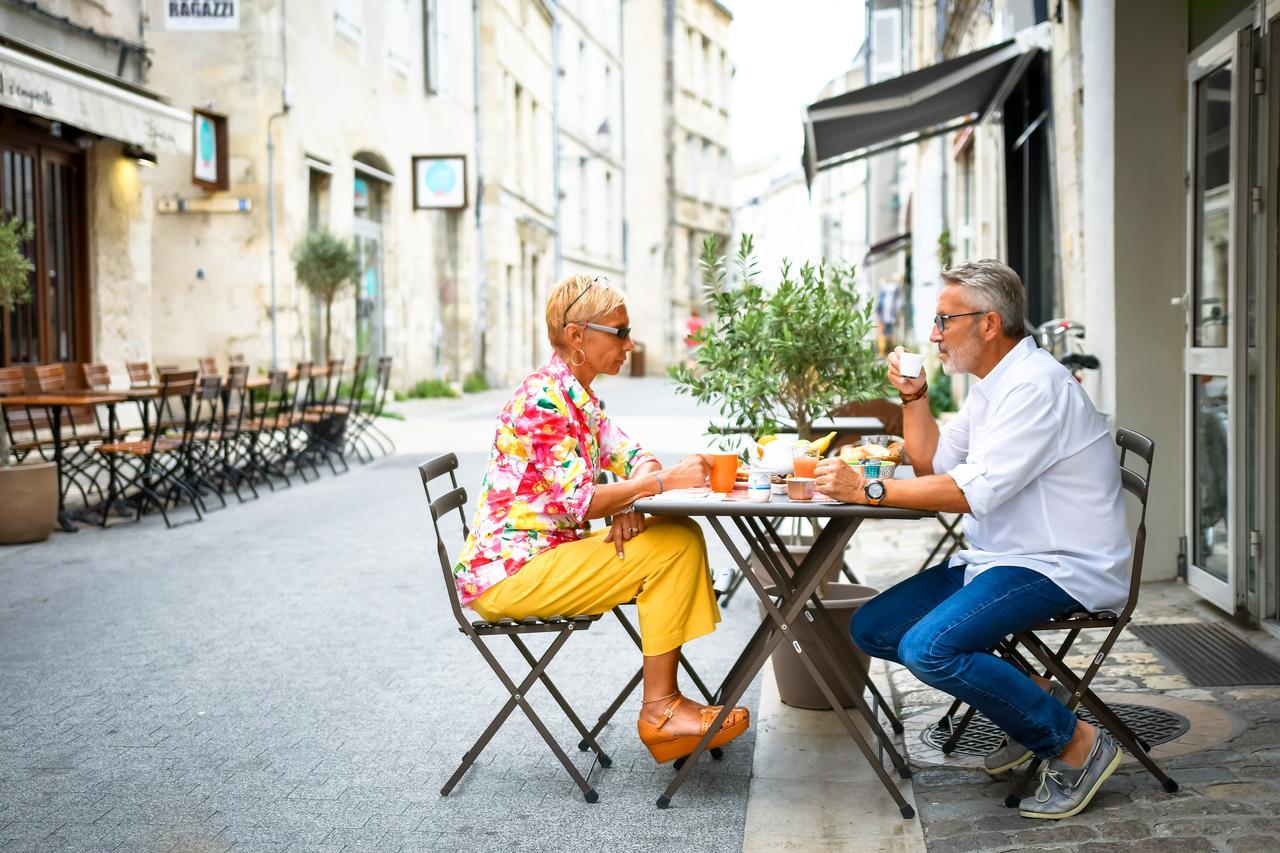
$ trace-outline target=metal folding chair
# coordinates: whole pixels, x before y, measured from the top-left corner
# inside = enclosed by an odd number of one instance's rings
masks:
[[[1067,707],[1073,710],[1081,704],[1091,712],[1100,724],[1158,780],[1167,792],[1175,792],[1179,787],[1150,756],[1148,746],[1089,686],[1118,638],[1130,621],[1139,597],[1146,536],[1145,520],[1155,442],[1138,432],[1122,428],[1117,431],[1116,443],[1120,449],[1122,487],[1139,501],[1140,513],[1134,538],[1129,595],[1122,611],[1079,612],[1038,624],[1005,640],[996,650],[1000,655],[1025,671],[1056,679],[1073,693]],[[1064,662],[1083,630],[1106,630],[1107,634],[1082,675],[1076,675]],[[1015,791],[1006,798],[1006,806],[1017,807],[1042,762],[1036,757],[1015,785]],[[953,749],[976,712],[970,706],[944,746],[944,753]],[[1040,633],[1067,631],[1065,639],[1054,650],[1041,638]],[[1040,671],[1021,652],[1026,648],[1042,667]],[[1129,467],[1131,454],[1146,465]]]
[[[457,592],[450,559],[440,532],[440,519],[457,510],[464,537],[469,535],[465,514],[466,490],[458,486],[456,475],[458,460],[454,452],[432,458],[418,467],[428,502],[442,572],[452,611],[461,632],[467,636],[507,690],[509,697],[442,788],[440,793],[446,797],[478,757],[518,705],[581,791],[587,803],[597,802],[598,794],[572,762],[527,700],[528,691],[540,681],[605,768],[611,765],[611,760],[582,722],[546,672],[550,662],[575,632],[588,629],[601,615],[556,615],[544,619],[530,618],[521,620],[503,619],[493,622],[468,620]],[[483,639],[496,636],[507,636],[530,667],[528,674],[518,683],[509,675]],[[545,651],[537,658],[522,640],[521,635],[549,632],[555,636]],[[445,476],[449,478],[448,487],[440,497],[432,499],[431,482]]]

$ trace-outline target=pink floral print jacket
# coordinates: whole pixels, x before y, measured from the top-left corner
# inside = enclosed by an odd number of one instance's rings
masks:
[[[469,603],[491,587],[515,573],[539,553],[586,536],[588,529],[587,514],[601,469],[606,469],[623,478],[629,478],[638,466],[657,459],[634,442],[606,416],[597,397],[580,384],[560,355],[554,353],[548,363],[524,380],[499,415],[497,429],[470,534],[454,567],[455,581],[463,604]]]

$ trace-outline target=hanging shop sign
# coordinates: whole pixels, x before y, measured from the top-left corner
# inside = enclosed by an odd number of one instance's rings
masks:
[[[414,182],[413,200],[415,209],[465,209],[467,204],[466,159],[464,155],[441,155],[437,156],[416,156],[412,158]]]
[[[227,157],[227,129],[225,116],[198,109],[193,111],[193,154],[192,179],[194,184],[210,191],[228,190],[229,184]]]
[[[169,31],[239,31],[239,19],[241,0],[193,0],[186,2],[179,0],[163,0],[165,11],[165,29]]]

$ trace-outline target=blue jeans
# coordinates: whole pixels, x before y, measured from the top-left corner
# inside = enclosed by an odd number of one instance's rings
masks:
[[[855,613],[850,625],[851,638],[866,654],[902,664],[923,682],[958,698],[978,709],[1015,740],[1044,760],[1059,755],[1073,735],[1077,721],[1073,713],[1011,664],[990,652],[1004,637],[1046,620],[1079,610],[1079,604],[1048,577],[1028,568],[1007,566],[992,567],[964,585],[965,566],[941,564],[910,577],[872,599]]]

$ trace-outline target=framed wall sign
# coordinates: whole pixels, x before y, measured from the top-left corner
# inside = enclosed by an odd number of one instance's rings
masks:
[[[416,156],[412,158],[413,164],[414,209],[463,209],[467,207],[466,155],[437,155],[433,156]]]
[[[193,155],[192,178],[194,184],[209,191],[229,190],[227,139],[227,121],[225,116],[196,108],[193,112]]]

